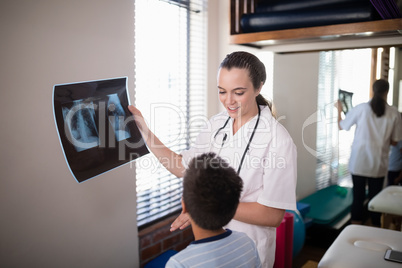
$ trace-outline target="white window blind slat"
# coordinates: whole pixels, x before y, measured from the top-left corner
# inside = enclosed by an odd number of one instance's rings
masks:
[[[196,127],[188,127],[192,116],[206,116],[205,102],[206,90],[206,58],[207,0],[143,0],[135,2],[135,104],[141,111],[150,128],[166,146],[178,153],[189,147],[191,140],[198,132]],[[182,181],[169,173],[151,153],[136,161],[137,207],[137,218],[139,227],[143,226],[181,209]]]
[[[334,104],[338,98],[338,90],[340,89],[355,93],[353,94],[353,106],[369,100],[371,61],[371,49],[357,49],[351,50],[320,52],[319,82],[318,89],[318,102],[317,106],[319,111],[317,121],[317,139],[316,143],[317,153],[316,180],[316,189],[319,190],[329,186],[337,184],[345,186],[351,186],[350,175],[348,171],[348,167],[351,145],[353,141],[354,130],[346,131],[339,131],[337,121],[337,111],[334,107]]]

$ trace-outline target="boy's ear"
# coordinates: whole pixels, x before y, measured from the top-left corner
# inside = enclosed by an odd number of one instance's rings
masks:
[[[182,207],[182,211],[183,213],[187,213],[186,207],[184,202],[182,197],[181,201]]]

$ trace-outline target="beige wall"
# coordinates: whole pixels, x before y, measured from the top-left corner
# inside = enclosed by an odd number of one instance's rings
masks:
[[[134,48],[133,31],[134,1],[94,0],[67,1],[47,0],[1,0],[0,5],[0,30],[1,36],[0,63],[0,120],[1,124],[0,141],[0,179],[1,183],[0,192],[0,267],[138,267],[138,245],[136,221],[136,196],[133,170],[127,165],[80,184],[75,181],[67,166],[62,152],[53,117],[52,94],[54,84],[127,76],[131,99],[133,95]]]

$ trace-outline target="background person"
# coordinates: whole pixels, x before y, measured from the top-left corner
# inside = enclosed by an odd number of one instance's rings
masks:
[[[341,116],[341,105],[338,100],[338,121],[339,129],[349,130],[351,126],[356,125],[355,136],[353,141],[349,163],[349,170],[352,175],[353,187],[353,201],[351,209],[351,219],[353,224],[362,224],[363,220],[364,204],[366,197],[366,183],[368,183],[369,195],[370,200],[382,190],[385,176],[387,174],[390,145],[402,139],[402,127],[401,116],[396,108],[388,105],[386,101],[389,88],[389,83],[385,80],[381,79],[374,82],[373,87],[373,97],[369,102],[358,105],[348,112],[343,120]],[[372,225],[377,226],[381,225],[381,213],[370,212]]]
[[[389,164],[388,169],[388,175],[387,177],[388,181],[387,185],[396,185],[401,184],[402,180],[402,140],[395,145],[391,145],[390,154]],[[400,113],[400,114],[402,118],[402,113]]]

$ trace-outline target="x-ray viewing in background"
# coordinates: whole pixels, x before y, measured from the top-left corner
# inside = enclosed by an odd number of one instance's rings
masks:
[[[136,159],[149,152],[128,108],[127,77],[117,78],[75,83],[54,85],[53,104],[55,122],[65,159],[72,174],[78,182],[82,182]]]

